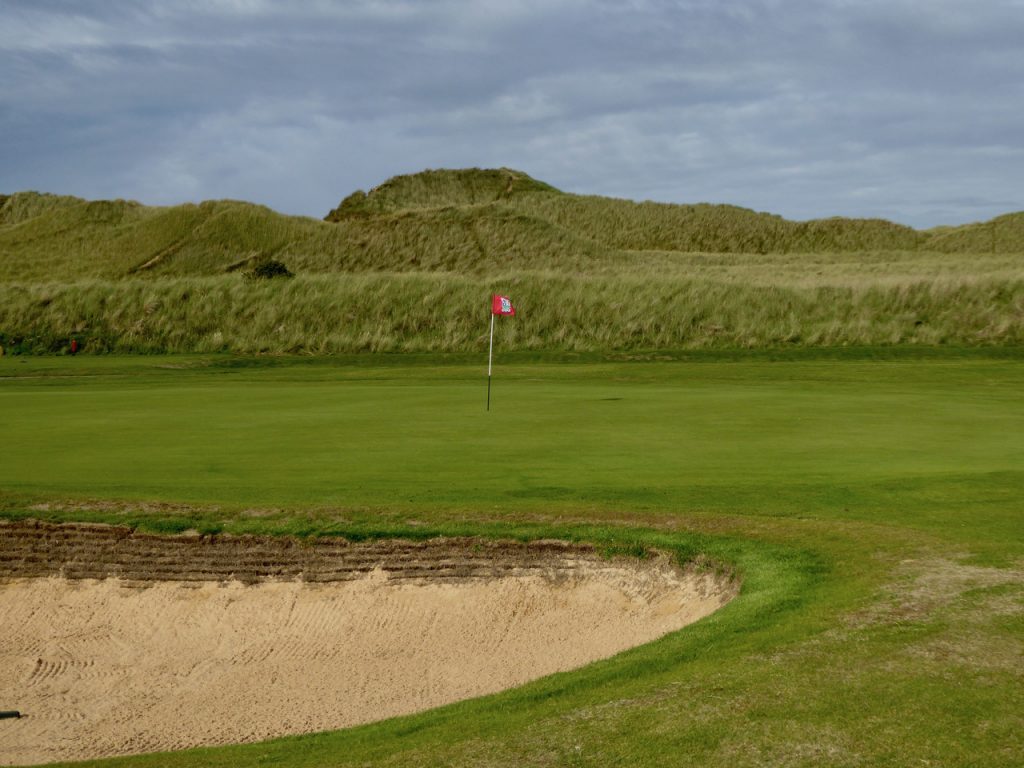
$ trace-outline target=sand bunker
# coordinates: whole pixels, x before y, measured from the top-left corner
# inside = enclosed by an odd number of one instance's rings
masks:
[[[587,547],[554,542],[528,544],[461,539],[354,544],[334,539],[310,543],[249,537],[154,537],[108,527],[0,522],[0,708],[26,712],[21,720],[0,720],[0,764],[37,763],[260,740],[276,736],[327,730],[417,711],[511,687],[554,672],[574,668],[662,636],[716,610],[735,593],[734,585],[714,576],[675,569],[666,558],[604,560]]]

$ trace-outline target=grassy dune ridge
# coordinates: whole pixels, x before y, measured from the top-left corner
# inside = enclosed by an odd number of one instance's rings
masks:
[[[788,345],[1019,344],[1024,315],[1024,212],[986,222],[923,232],[882,220],[828,219],[801,223],[728,205],[674,205],[565,194],[518,171],[468,169],[397,176],[367,193],[353,192],[323,221],[279,214],[265,207],[232,200],[154,208],[123,200],[93,201],[28,192],[0,198],[0,344],[13,351],[42,352],[65,349],[72,334],[87,351],[202,352],[220,350],[243,352],[468,351],[480,348],[480,313],[490,291],[510,292],[522,311],[507,340],[521,348],[583,351]],[[299,275],[289,284],[259,284],[243,277],[253,265],[273,257]]]

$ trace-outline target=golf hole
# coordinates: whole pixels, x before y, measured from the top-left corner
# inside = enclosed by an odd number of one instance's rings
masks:
[[[307,543],[276,538],[191,535],[159,537],[106,526],[0,522],[0,709],[18,709],[25,717],[0,721],[0,764],[42,763],[245,742],[339,728],[415,712],[513,687],[552,673],[576,668],[670,633],[718,609],[736,593],[736,583],[708,570],[678,568],[665,556],[605,559],[587,545],[550,541],[528,543],[471,539],[352,543],[332,538]]]

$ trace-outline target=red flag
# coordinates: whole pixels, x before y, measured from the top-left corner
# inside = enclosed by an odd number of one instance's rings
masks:
[[[508,297],[499,295],[493,295],[492,300],[492,315],[500,315],[515,316],[516,312]]]

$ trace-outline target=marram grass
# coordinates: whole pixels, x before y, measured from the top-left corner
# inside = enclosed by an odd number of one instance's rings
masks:
[[[263,206],[227,200],[154,208],[123,200],[95,201],[26,192],[0,198],[0,280],[38,281],[147,274],[169,276],[216,274],[242,267],[250,258],[283,257],[299,272],[420,271],[457,271],[484,275],[509,270],[591,271],[609,263],[628,269],[636,252],[651,251],[762,254],[910,251],[967,254],[1024,254],[1024,213],[1007,214],[988,222],[920,231],[884,220],[835,218],[799,222],[730,205],[677,205],[565,194],[514,170],[433,171],[393,178],[370,192],[351,195],[323,221],[279,214]]]
[[[1018,345],[1024,341],[1024,280],[919,280],[847,286],[779,286],[684,278],[656,280],[623,276],[571,277],[540,273],[527,273],[491,280],[448,274],[301,275],[292,279],[253,281],[236,274],[215,277],[85,281],[67,284],[0,284],[0,343],[10,352],[33,353],[64,350],[72,337],[90,352],[233,352],[250,353],[471,352],[487,348],[489,293],[500,292],[514,296],[519,315],[496,325],[501,349],[600,352],[649,349],[799,346],[949,345],[962,346]]]

